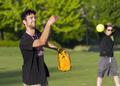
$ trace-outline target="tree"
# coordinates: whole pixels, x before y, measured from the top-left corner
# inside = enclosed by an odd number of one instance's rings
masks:
[[[85,34],[84,33],[86,29],[82,29],[81,26],[81,25],[83,21],[83,19],[81,19],[81,15],[80,11],[81,7],[81,1],[79,0],[54,0],[56,1],[51,0],[47,0],[43,5],[42,8],[44,8],[43,12],[41,12],[41,16],[44,16],[45,18],[45,22],[48,17],[49,16],[53,14],[57,15],[59,18],[58,22],[52,27],[54,28],[53,31],[54,34],[52,34],[52,40],[54,40],[62,44],[73,46],[71,45],[78,42],[81,42]]]
[[[86,11],[86,15],[85,19],[86,18],[88,22],[86,24],[86,29],[88,26],[89,30],[90,31],[92,31],[89,33],[93,35],[89,37],[91,38],[89,39],[96,39],[97,36],[96,29],[95,29],[97,24],[102,23],[100,24],[105,24],[109,22],[113,23],[114,24],[119,26],[120,24],[120,17],[119,19],[120,15],[119,13],[120,11],[120,4],[119,6],[120,1],[118,0],[111,0],[113,1],[109,0],[83,0],[81,4],[82,4],[82,8],[84,8],[85,13]]]
[[[81,6],[80,3],[81,3],[80,0],[5,0],[0,2],[0,19],[3,21],[0,21],[1,24],[0,29],[4,31],[12,32],[12,34],[20,30],[24,27],[21,26],[21,13],[26,9],[33,9],[37,11],[37,16],[38,18],[37,23],[37,27],[41,30],[49,17],[54,14],[58,16],[59,18],[58,22],[53,26],[53,30],[52,39],[50,39],[58,42],[62,44],[66,43],[68,46],[68,44],[72,44],[76,42],[80,42],[82,39],[84,35],[85,29],[81,29],[81,25],[83,20],[82,20],[80,16],[81,16],[80,11]]]
[[[1,3],[0,8],[0,21],[1,19],[0,23],[1,23],[0,29],[1,33],[5,32],[9,32],[13,34],[13,33],[19,29],[17,28],[21,26],[20,22],[21,23],[20,19],[21,21],[20,17],[21,9],[18,1],[16,0],[17,1],[13,0],[3,0],[5,1],[0,1],[0,5]],[[4,34],[2,34],[2,39],[4,39]]]

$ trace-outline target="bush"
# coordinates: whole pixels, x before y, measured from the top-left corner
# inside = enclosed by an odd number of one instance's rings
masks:
[[[74,47],[73,50],[78,51],[88,51],[90,47],[91,46],[83,45],[78,45]]]
[[[19,41],[0,41],[0,47],[18,47],[19,45]]]

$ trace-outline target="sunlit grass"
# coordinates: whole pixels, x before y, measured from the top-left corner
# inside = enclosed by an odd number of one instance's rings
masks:
[[[71,57],[72,65],[72,69],[70,71],[66,72],[62,72],[57,69],[57,52],[49,49],[45,49],[45,61],[50,71],[50,76],[52,76],[48,79],[49,83],[49,86],[96,86],[97,68],[98,67],[99,53],[97,52],[89,52],[73,51],[69,51]],[[0,86],[22,86],[22,75],[21,71],[22,61],[22,57],[19,48],[13,47],[0,47]],[[115,86],[112,77],[105,77],[103,81],[103,86]],[[118,63],[119,68],[120,66],[120,52],[118,51],[114,53]]]

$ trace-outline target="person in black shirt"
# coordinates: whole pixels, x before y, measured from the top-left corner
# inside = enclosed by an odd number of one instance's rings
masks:
[[[49,77],[49,72],[46,65],[44,61],[44,52],[43,48],[46,44],[49,48],[56,49],[58,49],[55,46],[47,42],[49,41],[47,41],[48,39],[51,28],[51,26],[55,21],[56,23],[57,18],[55,16],[51,16],[46,24],[46,25],[43,32],[41,34],[36,28],[36,12],[33,10],[27,10],[23,12],[22,17],[23,23],[26,29],[26,30],[22,37],[21,36],[20,44],[20,48],[23,58],[23,64],[22,68],[23,82],[24,86],[48,86],[47,77],[48,75]]]
[[[99,34],[100,42],[100,55],[101,59],[100,57],[99,68],[97,80],[97,86],[102,86],[102,80],[105,74],[109,75],[108,76],[112,74],[114,77],[115,84],[116,86],[120,86],[120,83],[118,74],[118,70],[117,63],[114,57],[113,49],[114,43],[114,37],[118,35],[120,35],[120,29],[118,28],[113,27],[113,25],[109,23],[106,25],[105,26],[105,30],[104,32],[100,32]]]

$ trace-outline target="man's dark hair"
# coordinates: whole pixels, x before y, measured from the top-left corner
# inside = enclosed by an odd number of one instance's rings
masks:
[[[24,20],[25,19],[27,15],[34,14],[35,16],[36,12],[34,10],[28,9],[29,10],[25,10],[22,14],[21,19]]]

